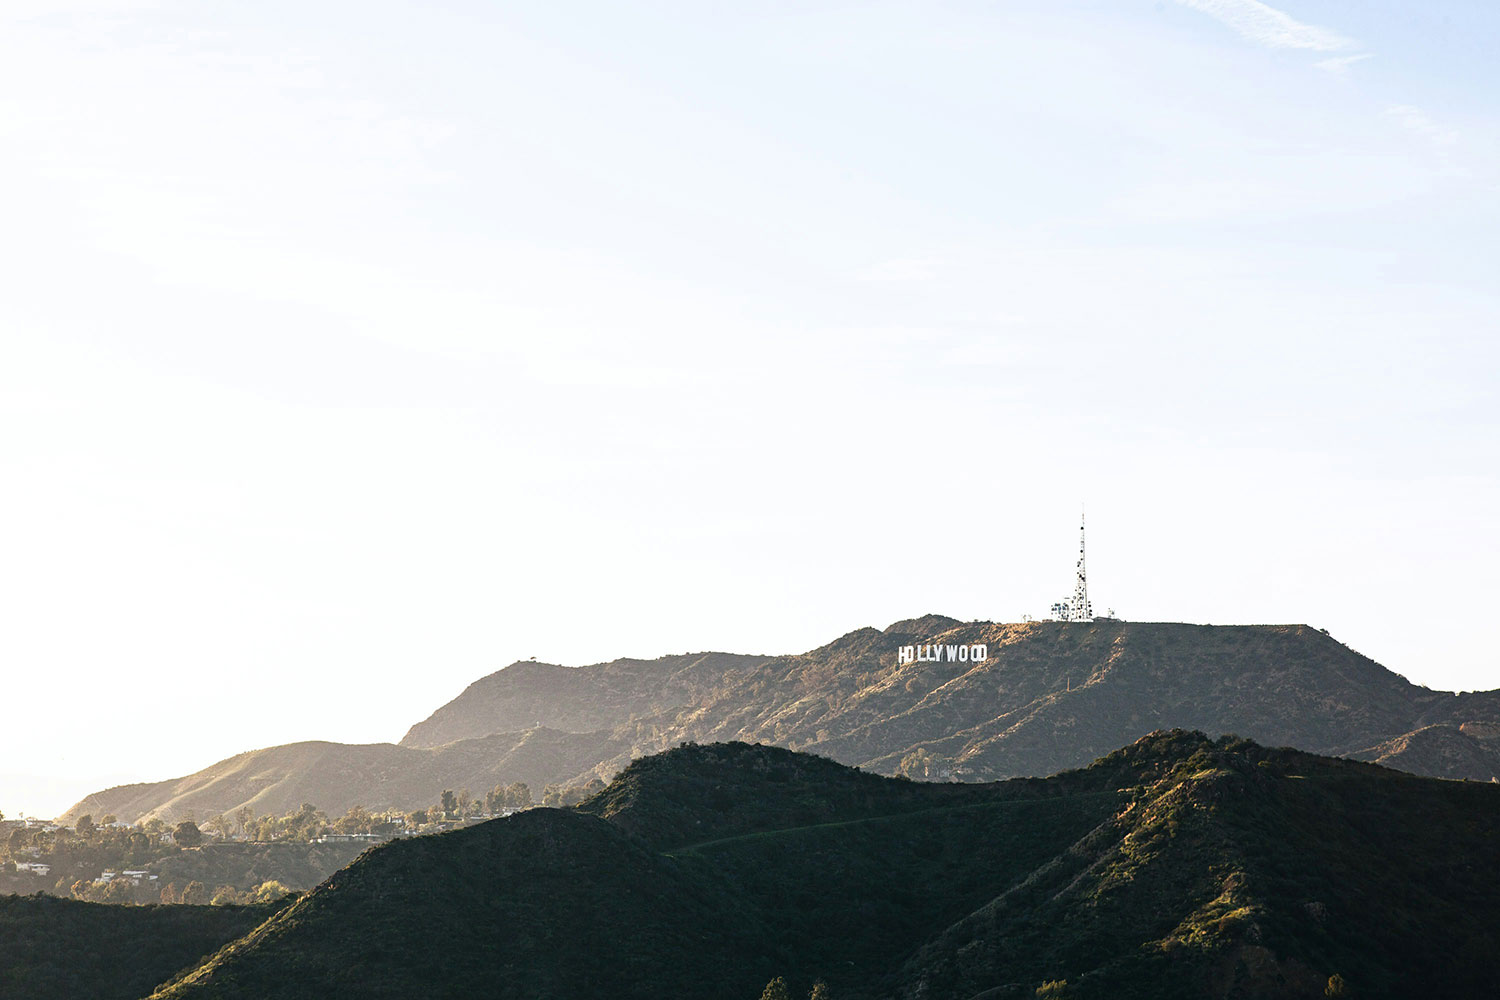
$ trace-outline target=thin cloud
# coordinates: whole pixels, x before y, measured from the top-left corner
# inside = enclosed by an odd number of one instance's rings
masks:
[[[1349,67],[1353,64],[1373,57],[1373,53],[1363,52],[1352,55],[1335,57],[1319,61],[1315,64],[1318,68],[1338,77],[1347,77],[1349,73]]]
[[[1452,145],[1458,138],[1457,130],[1449,128],[1434,121],[1422,109],[1412,105],[1396,105],[1388,108],[1386,113],[1409,131],[1440,146]]]
[[[1358,47],[1358,43],[1329,29],[1301,22],[1282,11],[1255,0],[1175,0],[1181,5],[1207,14],[1221,21],[1246,39],[1271,48],[1285,48],[1329,52],[1343,51]]]

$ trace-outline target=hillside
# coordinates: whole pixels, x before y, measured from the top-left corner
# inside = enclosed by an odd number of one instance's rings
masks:
[[[1348,754],[1351,758],[1369,761],[1409,772],[1480,781],[1490,780],[1500,774],[1500,725],[1470,722],[1462,725],[1434,724],[1379,743],[1374,746]]]
[[[1030,997],[1044,981],[1067,980],[1070,998],[1319,998],[1335,973],[1361,998],[1482,996],[1500,973],[1494,930],[1500,920],[1500,786],[1423,779],[1370,765],[1187,732],[1156,733],[1077,772],[990,784],[924,784],[876,777],[773,747],[689,746],[631,765],[609,788],[577,810],[536,810],[451,833],[382,845],[157,995],[158,1000],[428,997],[754,999],[771,975],[784,975],[803,996],[813,978],[825,978],[839,1000]]]
[[[280,905],[202,907],[198,906],[116,906],[39,896],[0,895],[0,997],[22,1000],[137,1000],[166,978],[199,961],[267,919]]]
[[[1167,623],[967,623],[933,615],[894,624],[883,631],[861,628],[809,653],[732,664],[706,656],[694,662],[690,683],[681,681],[682,657],[652,665],[629,659],[577,668],[546,667],[552,725],[576,714],[649,752],[687,740],[752,740],[803,749],[888,774],[903,770],[920,777],[955,776],[972,780],[1047,774],[1080,765],[1153,729],[1179,727],[1243,733],[1262,742],[1333,754],[1353,753],[1433,724],[1500,723],[1500,691],[1457,696],[1419,687],[1308,626],[1202,626]],[[423,746],[453,733],[475,734],[536,710],[537,664],[516,664],[480,680],[409,732],[402,745]],[[987,645],[989,655],[982,663],[896,662],[899,646],[928,644]],[[652,678],[680,696],[670,707],[645,716],[636,711],[643,699],[620,693],[650,687]],[[1435,775],[1450,776],[1434,757]],[[1398,761],[1423,769],[1427,760]]]
[[[170,823],[192,814],[200,821],[217,814],[230,815],[247,806],[257,815],[287,813],[308,802],[334,816],[357,804],[371,810],[410,809],[432,803],[444,788],[468,788],[480,794],[502,782],[524,781],[539,790],[558,775],[570,776],[591,772],[607,761],[606,777],[628,761],[628,743],[617,741],[609,733],[577,734],[535,728],[523,733],[499,733],[434,748],[413,748],[390,744],[352,745],[324,742],[290,744],[239,754],[182,778],[152,783],[124,785],[93,793],[70,808],[60,820],[71,824],[79,815],[114,815],[127,824],[157,816]]]
[[[804,654],[770,657],[709,653],[622,660],[576,668],[522,661],[479,680],[410,730],[400,745],[297,744],[240,754],[187,777],[95,793],[64,816],[113,813],[126,821],[156,815],[171,821],[191,811],[200,819],[248,805],[258,813],[285,813],[308,801],[333,814],[352,806],[410,808],[430,803],[443,788],[482,790],[521,779],[532,787],[609,777],[631,760],[688,741],[754,740],[809,751],[884,774],[973,781],[1046,774],[1081,765],[1154,729],[1179,727],[1244,734],[1263,743],[1366,758],[1431,776],[1485,778],[1500,774],[1494,746],[1457,728],[1500,724],[1500,691],[1456,695],[1420,687],[1308,626],[1215,626],[1126,622],[993,624],[930,615],[878,629],[862,628]],[[929,644],[988,646],[983,662],[896,662],[899,647]],[[1447,750],[1432,750],[1432,726],[1447,726]]]
[[[431,747],[499,732],[520,732],[540,726],[574,733],[614,729],[632,720],[674,711],[721,688],[727,679],[768,662],[772,657],[709,652],[666,656],[653,660],[625,658],[584,670],[553,664],[522,660],[471,684],[462,694],[410,729],[400,744],[409,747]]]

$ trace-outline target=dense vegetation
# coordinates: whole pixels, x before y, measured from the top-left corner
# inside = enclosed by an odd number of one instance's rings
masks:
[[[139,1000],[157,984],[258,925],[274,912],[275,906],[235,907],[117,907],[45,897],[0,896],[0,997],[18,1000]]]
[[[1086,998],[1321,998],[1331,987],[1365,998],[1482,996],[1500,973],[1500,786],[1416,778],[1373,766],[1181,731],[1156,734],[1077,772],[987,785],[922,784],[864,774],[821,759],[760,745],[687,746],[636,764],[577,810],[538,809],[450,833],[382,845],[158,995],[163,1000],[290,1000],[294,997],[652,997],[753,999],[769,990],[847,1000],[1057,996]]]

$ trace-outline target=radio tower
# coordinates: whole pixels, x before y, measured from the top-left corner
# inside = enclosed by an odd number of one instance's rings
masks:
[[[1080,549],[1077,563],[1075,588],[1071,603],[1072,614],[1068,620],[1085,621],[1092,621],[1094,617],[1087,592],[1085,557],[1084,516],[1081,512],[1080,521]]]
[[[1095,620],[1087,592],[1084,525],[1083,515],[1081,513],[1080,528],[1080,548],[1076,566],[1075,589],[1070,600],[1053,604],[1050,610],[1054,620],[1088,622]]]

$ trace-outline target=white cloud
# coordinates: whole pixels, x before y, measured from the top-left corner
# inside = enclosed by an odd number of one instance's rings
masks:
[[[1386,114],[1395,120],[1410,132],[1427,139],[1437,145],[1444,146],[1452,145],[1458,138],[1458,132],[1434,121],[1421,109],[1412,105],[1396,105],[1388,108]]]
[[[1356,42],[1331,30],[1299,21],[1282,11],[1255,0],[1176,0],[1179,4],[1215,17],[1248,40],[1273,48],[1287,48],[1320,51],[1343,51],[1358,47]]]
[[[1353,64],[1373,57],[1373,53],[1363,52],[1351,55],[1334,57],[1319,61],[1315,65],[1319,68],[1335,76],[1342,77],[1348,76],[1349,67]]]

